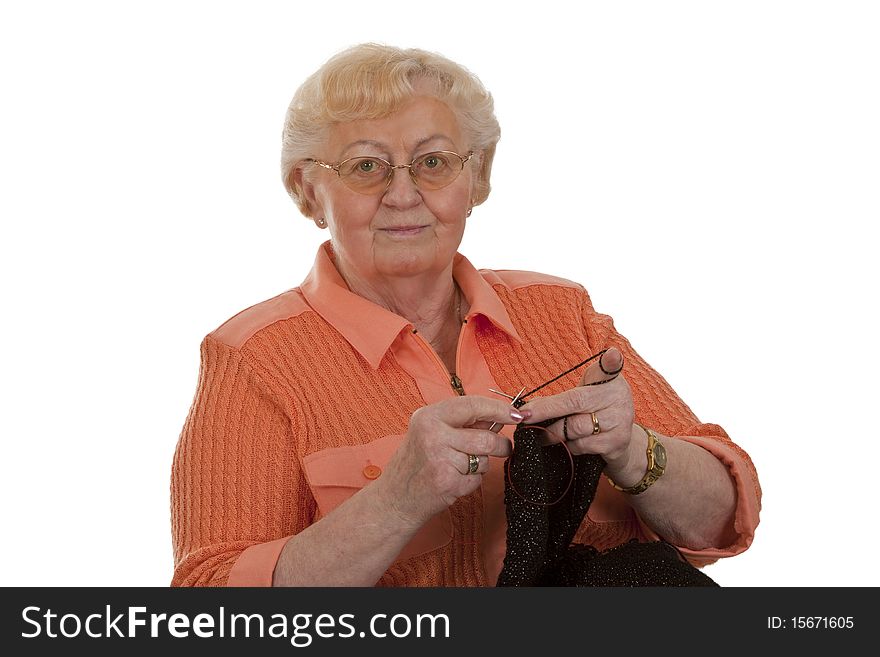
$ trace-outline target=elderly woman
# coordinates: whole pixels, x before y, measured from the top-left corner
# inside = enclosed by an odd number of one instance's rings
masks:
[[[605,462],[603,480],[574,540],[601,550],[631,541],[668,540],[696,567],[740,553],[750,545],[758,520],[760,489],[752,463],[717,424],[703,424],[615,330],[611,318],[595,311],[582,285],[533,272],[478,270],[457,252],[469,215],[489,195],[491,166],[499,133],[491,96],[468,70],[434,53],[363,44],[335,56],[303,84],[289,106],[283,134],[282,169],[284,184],[304,215],[331,238],[319,247],[313,268],[300,286],[238,313],[203,339],[197,392],[178,443],[172,472],[173,585],[358,586],[494,586],[506,556],[505,464],[516,425],[562,418],[548,426],[548,442],[564,440],[572,454],[599,454]],[[562,377],[518,409],[492,390],[515,394],[551,379],[585,357],[608,350],[585,370]],[[604,385],[578,385],[600,381],[622,367],[621,374]]]

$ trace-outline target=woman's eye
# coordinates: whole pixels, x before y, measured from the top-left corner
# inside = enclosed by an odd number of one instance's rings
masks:
[[[378,158],[362,157],[364,158],[353,158],[342,163],[339,168],[339,175],[344,178],[355,179],[355,178],[366,181],[372,181],[387,175],[387,163]]]
[[[417,166],[424,171],[428,171],[435,173],[443,170],[448,167],[448,161],[443,155],[436,153],[429,154],[420,159]]]

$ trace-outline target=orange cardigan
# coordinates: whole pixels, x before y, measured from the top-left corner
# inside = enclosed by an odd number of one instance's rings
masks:
[[[240,312],[203,339],[197,391],[175,451],[170,488],[175,571],[171,585],[270,585],[279,553],[288,539],[326,514],[377,477],[404,436],[411,413],[421,406],[455,395],[446,367],[408,321],[350,292],[334,265],[329,241],[319,248],[314,267],[302,285]],[[633,391],[637,422],[669,436],[681,437],[710,451],[728,467],[736,486],[735,543],[715,549],[681,551],[697,567],[742,552],[751,544],[758,521],[761,491],[752,461],[716,424],[701,424],[660,375],[653,371],[615,330],[610,317],[595,312],[584,287],[566,280],[531,272],[476,270],[464,256],[456,255],[453,274],[471,307],[459,339],[456,371],[466,393],[490,396],[489,387],[511,392],[534,387],[605,347],[616,346],[625,356],[624,374]],[[493,586],[501,567],[505,549],[502,460],[494,458],[480,488],[428,522],[388,569],[378,584],[389,586]],[[628,505],[624,495],[603,481],[575,540],[604,549],[632,539],[652,540],[657,538]],[[542,394],[553,395],[577,384],[581,373],[574,373],[545,388]],[[512,426],[501,432],[512,437]]]

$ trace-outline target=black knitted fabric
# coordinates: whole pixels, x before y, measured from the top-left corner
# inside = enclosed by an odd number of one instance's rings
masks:
[[[663,541],[641,543],[635,540],[601,552],[591,546],[571,543],[593,499],[605,462],[599,455],[581,455],[570,458],[562,445],[542,446],[540,441],[543,431],[521,424],[514,433],[514,453],[506,462],[505,500],[507,523],[507,550],[497,586],[719,586],[713,580],[686,561],[677,548]],[[570,489],[560,498],[570,480]],[[555,419],[541,424],[548,427]]]

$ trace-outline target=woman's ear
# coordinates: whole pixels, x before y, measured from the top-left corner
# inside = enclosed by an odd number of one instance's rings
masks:
[[[295,190],[300,199],[302,212],[309,218],[314,218],[316,211],[320,212],[320,205],[315,193],[314,185],[308,178],[304,170],[304,165],[298,164],[291,173],[291,188]]]
[[[493,145],[488,148],[475,152],[473,158],[475,160],[473,170],[476,172],[473,185],[473,194],[472,192],[473,205],[479,205],[485,201],[489,194],[490,190],[490,179],[492,164],[495,152],[495,146]]]
[[[301,210],[305,216],[313,221],[319,228],[324,229],[328,227],[328,225],[323,206],[316,193],[315,186],[302,166],[297,166],[291,174],[293,183],[299,197]]]

